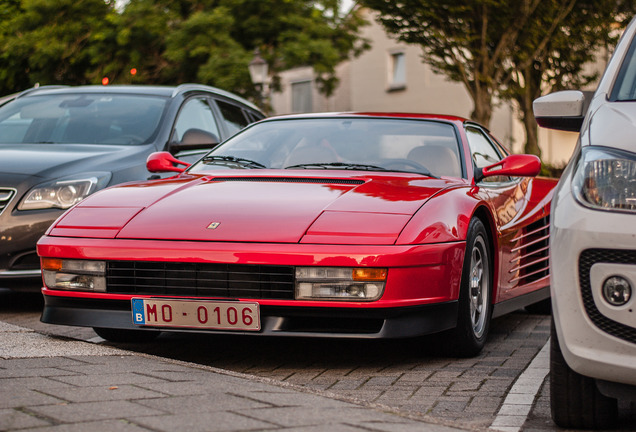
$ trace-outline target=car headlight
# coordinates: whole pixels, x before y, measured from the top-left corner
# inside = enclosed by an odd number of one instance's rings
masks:
[[[106,186],[111,179],[111,173],[87,173],[64,178],[43,184],[37,186],[30,191],[18,206],[18,210],[28,210],[54,208],[67,209],[74,205],[93,192]]]
[[[383,293],[388,272],[386,268],[352,268],[330,267],[296,267],[296,282],[295,299],[300,300],[334,300],[357,301],[371,301],[379,299]]]
[[[584,149],[577,165],[572,181],[573,192],[578,202],[587,207],[602,210],[613,211],[636,212],[636,155],[631,153],[618,150],[594,147]]]
[[[106,292],[106,279],[105,275],[106,265],[105,261],[76,260],[49,258],[41,258],[41,265],[44,284],[49,288],[62,290]]]

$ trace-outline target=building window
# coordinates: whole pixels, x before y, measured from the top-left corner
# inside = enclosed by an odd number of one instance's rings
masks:
[[[388,90],[391,91],[402,90],[406,88],[406,60],[404,52],[395,52],[390,54],[390,64],[389,83]]]
[[[297,113],[312,112],[313,107],[312,92],[312,81],[302,81],[302,82],[291,83],[292,97],[292,112]]]

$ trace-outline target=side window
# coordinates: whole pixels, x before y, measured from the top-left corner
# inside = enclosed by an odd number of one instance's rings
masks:
[[[220,134],[211,108],[204,98],[193,98],[186,101],[182,107],[177,119],[172,136],[172,141],[177,142],[182,142],[184,136],[188,130],[195,129],[202,130],[214,135],[220,139]]]
[[[227,103],[223,101],[217,100],[217,103],[222,115],[229,136],[233,135],[240,130],[247,126],[250,122],[246,117],[240,107]]]
[[[478,168],[482,168],[500,161],[502,157],[493,144],[480,129],[468,127],[466,131],[472,159],[474,164]],[[483,179],[482,182],[499,182],[508,181],[510,177],[494,176]]]
[[[249,118],[250,123],[255,122],[261,120],[266,117],[262,115],[252,111],[244,111],[245,115]]]

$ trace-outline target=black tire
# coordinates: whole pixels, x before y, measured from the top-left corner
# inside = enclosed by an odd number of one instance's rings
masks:
[[[449,354],[461,357],[472,357],[480,353],[486,342],[489,329],[492,311],[492,255],[487,232],[482,222],[474,217],[469,224],[459,297],[457,326],[448,332]]]
[[[541,315],[549,315],[551,312],[551,300],[552,299],[548,298],[543,300],[525,307],[526,311],[532,314]]]
[[[112,328],[104,328],[94,327],[93,329],[99,336],[108,341],[120,343],[138,343],[149,342],[155,339],[160,333],[159,331],[141,330],[116,329]]]
[[[600,393],[593,379],[579,374],[571,369],[566,362],[561,352],[555,328],[554,322],[552,322],[551,329],[550,356],[550,397],[551,415],[554,423],[563,428],[574,429],[609,429],[616,426],[618,418],[618,404],[616,399],[610,398]]]

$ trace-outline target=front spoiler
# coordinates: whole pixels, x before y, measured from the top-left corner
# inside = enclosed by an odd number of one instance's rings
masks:
[[[41,318],[42,322],[51,324],[106,328],[159,330],[164,331],[279,336],[312,337],[328,337],[366,339],[397,338],[412,337],[435,333],[456,327],[457,318],[457,301],[426,305],[395,308],[364,309],[358,308],[329,308],[307,307],[272,306],[261,305],[261,330],[257,332],[244,332],[191,329],[171,329],[135,326],[132,321],[131,302],[126,300],[100,300],[50,296],[44,295],[45,305]]]

